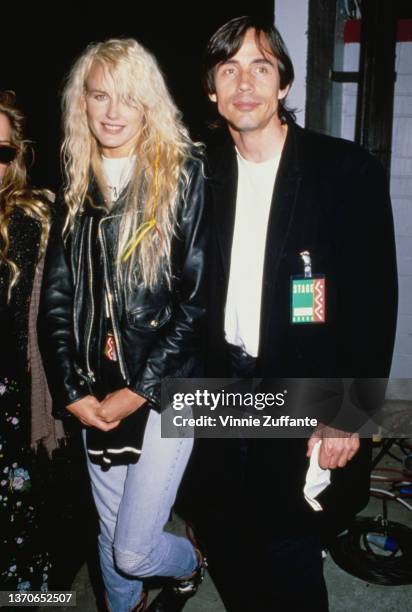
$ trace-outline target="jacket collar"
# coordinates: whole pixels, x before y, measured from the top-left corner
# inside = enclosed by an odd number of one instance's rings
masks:
[[[288,130],[281,157],[280,166],[285,173],[292,175],[297,175],[303,173],[304,163],[304,151],[303,147],[304,129],[299,126],[291,119],[287,119]],[[229,135],[228,135],[224,143],[212,153],[210,160],[210,165],[212,173],[211,180],[216,183],[221,184],[225,183],[237,168],[235,147],[233,141]]]

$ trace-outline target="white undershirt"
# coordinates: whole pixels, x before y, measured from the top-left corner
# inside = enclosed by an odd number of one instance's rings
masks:
[[[241,347],[250,355],[256,357],[258,353],[263,270],[266,242],[267,227],[272,197],[280,156],[264,162],[256,163],[243,159],[237,150],[238,176],[236,210],[228,290],[225,312],[225,331],[227,341]]]
[[[118,158],[109,158],[102,156],[102,163],[107,182],[108,189],[112,203],[117,200],[130,179],[136,159],[136,155],[131,156]]]

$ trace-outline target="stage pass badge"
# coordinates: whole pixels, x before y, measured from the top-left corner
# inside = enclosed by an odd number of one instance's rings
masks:
[[[312,276],[311,258],[308,250],[300,253],[304,263],[304,277],[291,277],[291,321],[293,324],[312,323],[324,323],[326,319],[326,286],[325,277],[320,275]]]

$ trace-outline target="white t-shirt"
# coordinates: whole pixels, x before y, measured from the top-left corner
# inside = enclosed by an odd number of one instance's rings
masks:
[[[263,270],[266,242],[267,226],[275,181],[280,159],[280,155],[273,159],[259,163],[244,160],[237,151],[238,178],[235,222],[232,248],[228,291],[225,312],[225,331],[227,341],[241,347],[250,355],[256,357],[258,353],[259,343],[260,320]]]
[[[127,184],[132,174],[134,164],[137,156],[133,155],[128,157],[114,158],[109,158],[102,156],[102,163],[107,182],[108,189],[110,194],[111,202],[115,202],[119,197],[124,188]]]

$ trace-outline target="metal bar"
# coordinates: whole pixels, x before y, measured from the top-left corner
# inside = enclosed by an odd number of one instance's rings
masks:
[[[374,0],[362,0],[362,21],[361,46],[359,72],[359,85],[356,116],[355,140],[378,157],[384,166],[389,177],[391,156],[395,71],[396,31],[399,7],[399,0],[393,0],[389,2],[378,2]]]
[[[358,83],[359,79],[359,72],[352,72],[336,71],[332,70],[330,73],[330,79],[335,82],[342,83]]]
[[[330,79],[330,71],[333,65],[335,38],[336,3],[329,0],[309,0],[308,40],[307,79],[305,123],[306,127],[330,135],[333,131],[333,84]]]

